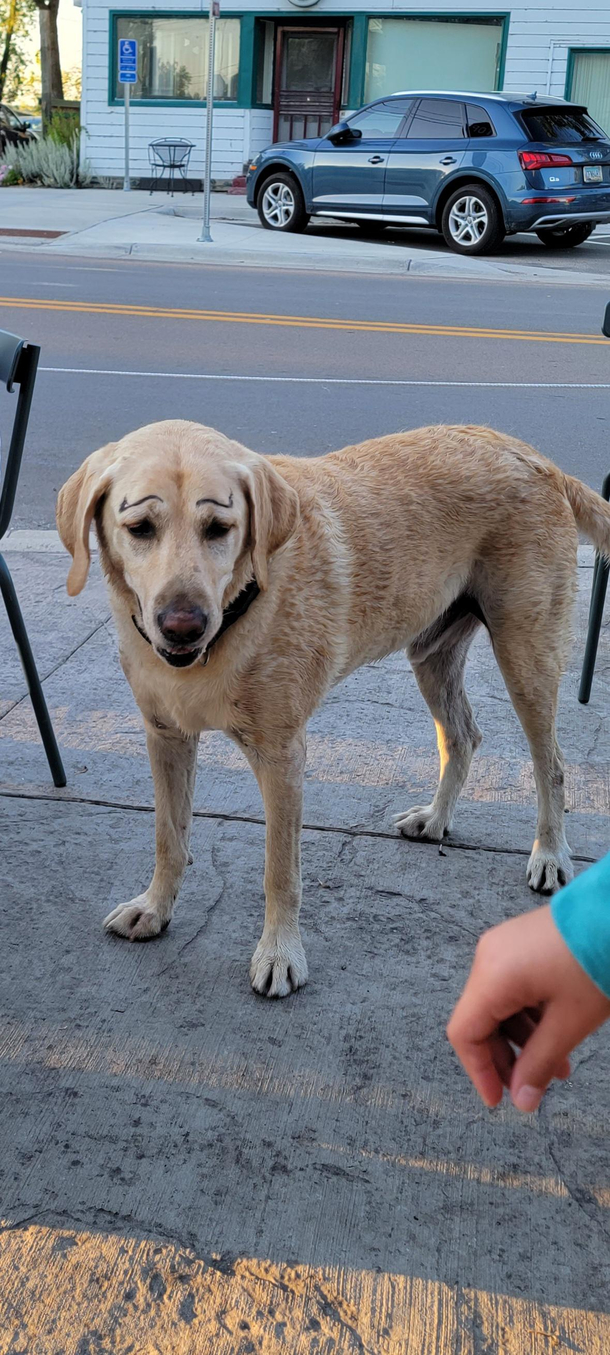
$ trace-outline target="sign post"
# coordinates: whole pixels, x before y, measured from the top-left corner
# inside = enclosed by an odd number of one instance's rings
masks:
[[[138,45],[136,39],[119,39],[118,48],[118,80],[124,86],[125,142],[124,191],[130,191],[130,154],[129,131],[130,97],[130,86],[137,82],[137,69]]]
[[[220,12],[219,0],[210,0],[209,15],[208,73],[207,80],[206,105],[206,132],[204,170],[204,207],[202,229],[198,242],[212,243],[212,239],[210,231],[210,205],[211,183],[213,113],[214,97],[215,55],[215,24]]]

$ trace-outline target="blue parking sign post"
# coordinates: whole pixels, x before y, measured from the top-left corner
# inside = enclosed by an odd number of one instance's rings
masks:
[[[124,191],[130,191],[131,187],[130,181],[129,128],[130,100],[130,87],[137,82],[138,43],[136,39],[119,39],[118,46],[118,80],[124,87],[125,137],[125,144]]]

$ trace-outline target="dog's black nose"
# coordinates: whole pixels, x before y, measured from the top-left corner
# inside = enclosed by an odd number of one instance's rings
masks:
[[[171,603],[157,614],[157,623],[160,631],[165,639],[174,644],[182,646],[195,645],[202,637],[205,631],[208,618],[201,608],[196,606],[192,607]]]

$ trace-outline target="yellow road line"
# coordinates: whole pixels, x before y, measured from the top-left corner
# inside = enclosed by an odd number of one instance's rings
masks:
[[[40,1225],[16,1225],[9,1219],[0,1223],[0,1355],[19,1349],[31,1355],[60,1355],[93,1344],[121,1355],[171,1351],[175,1355],[234,1355],[235,1351],[255,1350],[270,1355],[313,1355],[323,1349],[346,1355],[357,1349],[364,1355],[468,1355],[482,1349],[507,1355],[558,1355],[570,1351],[586,1351],[588,1355],[606,1355],[610,1347],[610,1316],[604,1312],[467,1287],[437,1279],[351,1267],[324,1256],[321,1263],[287,1263],[276,1257],[229,1256],[214,1252],[204,1258],[189,1247],[163,1239],[142,1238],[137,1224],[122,1233]],[[318,1237],[315,1252],[324,1251]]]
[[[60,299],[0,297],[0,308],[58,311],[79,314],[100,314],[134,318],[192,320],[200,322],[322,329],[337,331],[364,332],[458,338],[497,339],[547,343],[608,345],[609,340],[592,334],[536,331],[481,327],[354,320],[348,319],[195,309],[150,307],[133,304],[81,302]]]

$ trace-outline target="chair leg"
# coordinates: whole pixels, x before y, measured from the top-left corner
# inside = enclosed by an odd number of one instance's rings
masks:
[[[590,696],[601,628],[609,574],[609,566],[601,557],[597,556],[594,570],[587,637],[578,697],[580,704],[587,704]]]
[[[66,776],[34,659],[11,575],[4,558],[0,553],[0,588],[27,682],[41,737],[55,787],[64,787],[66,783]]]

